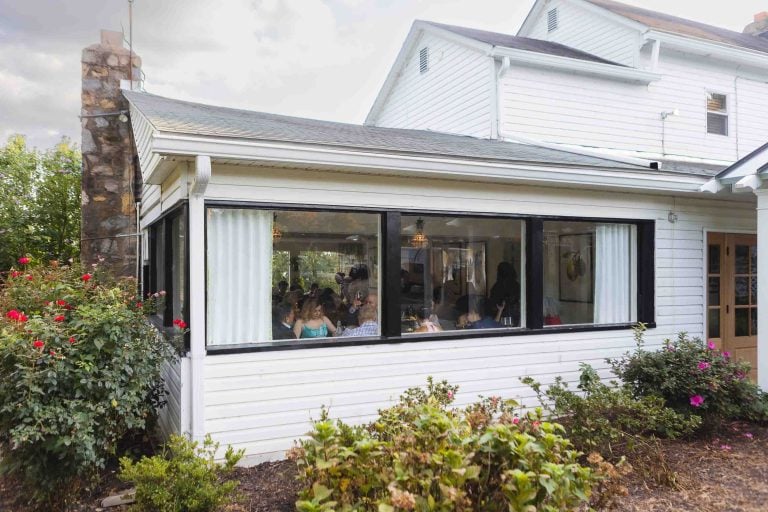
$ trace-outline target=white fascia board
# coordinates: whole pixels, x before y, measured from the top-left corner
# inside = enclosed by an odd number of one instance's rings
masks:
[[[717,179],[723,183],[734,183],[747,176],[762,174],[764,169],[768,164],[768,153],[764,151],[742,161],[735,163],[728,172],[722,176]]]
[[[643,84],[648,84],[661,79],[663,75],[634,68],[589,61],[509,48],[495,47],[492,52],[492,56],[509,57],[511,61],[532,67],[562,70],[580,74],[592,75],[610,79]]]
[[[614,12],[585,0],[561,0],[564,1],[569,1],[587,11],[603,17],[626,27],[642,32],[646,31],[650,28],[646,25]]]
[[[488,55],[492,46],[435,26],[427,22],[416,20],[413,24],[378,94],[363,124],[368,125],[375,125],[379,114],[396,82],[400,77],[403,69],[411,52],[421,36],[425,32],[432,32],[447,40],[481,52]]]
[[[714,42],[707,40],[664,32],[654,30],[650,30],[646,35],[646,39],[660,40],[666,46],[699,55],[718,57],[733,63],[757,67],[764,69],[768,68],[768,54],[751,50],[743,47]]]
[[[256,141],[237,139],[225,139],[169,134],[159,134],[154,141],[154,151],[165,158],[174,157],[190,158],[205,154],[213,159],[238,160],[264,165],[284,165],[307,166],[384,175],[389,174],[460,180],[518,183],[532,183],[561,186],[568,185],[591,188],[643,190],[659,193],[698,193],[701,186],[708,180],[704,177],[664,173],[659,171],[584,167],[535,163],[514,163],[456,158],[448,156],[419,156],[394,153],[372,152],[310,144]],[[163,176],[152,176],[152,182],[162,181]]]

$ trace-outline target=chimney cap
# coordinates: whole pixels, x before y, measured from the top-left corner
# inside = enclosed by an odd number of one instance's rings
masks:
[[[122,32],[101,29],[100,34],[101,44],[108,47],[117,49],[118,48],[123,48],[123,36]]]

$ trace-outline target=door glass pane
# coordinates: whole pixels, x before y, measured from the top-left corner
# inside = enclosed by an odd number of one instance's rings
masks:
[[[757,319],[758,309],[756,308],[751,308],[751,333],[753,336],[757,335]]]
[[[720,277],[710,277],[708,281],[708,291],[709,295],[708,304],[710,306],[716,306],[720,305]]]
[[[720,274],[720,245],[709,245],[708,252],[708,273],[713,274]]]
[[[749,336],[750,318],[750,308],[738,308],[734,310],[735,312],[735,337]]]
[[[755,246],[751,246],[750,255],[751,269],[751,273],[753,274],[757,274],[757,247]]]
[[[715,309],[708,309],[708,338],[720,338],[720,309],[719,308]]]
[[[746,245],[736,245],[735,250],[735,274],[745,274],[749,273],[750,246]]]
[[[734,286],[735,302],[738,305],[749,305],[749,277],[736,277],[734,280],[735,288]]]
[[[757,277],[751,277],[751,304],[756,306],[757,302]]]

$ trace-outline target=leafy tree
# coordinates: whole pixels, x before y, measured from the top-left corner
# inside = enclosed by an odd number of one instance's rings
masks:
[[[43,152],[27,146],[25,138],[19,134],[8,138],[7,144],[0,148],[0,269],[6,270],[15,263],[20,256],[25,255],[41,260],[66,260],[74,257],[79,253],[81,160],[80,151],[66,138],[53,148]]]

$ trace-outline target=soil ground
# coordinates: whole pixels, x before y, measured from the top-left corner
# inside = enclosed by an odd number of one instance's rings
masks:
[[[652,484],[638,474],[629,475],[624,483],[630,491],[628,496],[620,498],[611,510],[619,512],[709,512],[722,511],[745,512],[768,512],[768,429],[744,424],[731,424],[720,437],[690,441],[669,441],[662,443],[662,450],[670,469],[676,473],[677,488]],[[292,462],[282,461],[262,464],[251,468],[238,468],[234,476],[240,483],[241,503],[227,508],[227,512],[293,512],[299,485],[295,479],[296,471]],[[114,472],[107,472],[99,488],[68,509],[73,512],[98,510],[101,498],[125,489],[125,485],[115,478]],[[7,479],[0,479],[0,511],[29,512],[19,488]],[[118,508],[111,508],[110,512],[123,512]]]

